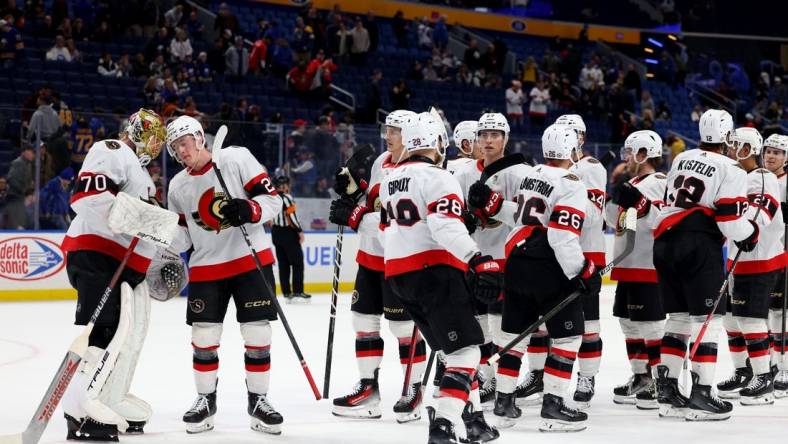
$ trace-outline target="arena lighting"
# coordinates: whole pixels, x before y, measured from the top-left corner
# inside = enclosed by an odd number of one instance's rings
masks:
[[[677,37],[676,36],[672,34],[668,34],[667,36],[670,40],[677,41]]]
[[[650,79],[653,78],[654,78],[654,74],[649,72],[649,73],[646,74],[646,77]]]
[[[646,47],[645,49],[644,47],[644,51],[647,53],[652,54],[654,53],[654,50],[650,48]]]
[[[655,59],[649,58],[645,58],[644,61],[649,64],[653,64],[655,65],[659,64],[659,61]]]
[[[647,40],[651,44],[660,48],[663,48],[663,44],[660,42],[654,39],[649,37]]]

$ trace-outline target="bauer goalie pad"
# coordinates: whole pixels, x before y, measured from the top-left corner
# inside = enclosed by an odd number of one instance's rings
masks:
[[[161,249],[153,259],[147,272],[146,279],[148,284],[150,297],[159,301],[166,301],[178,295],[186,286],[188,282],[188,272],[185,261],[180,256],[165,249]]]
[[[178,227],[178,214],[147,202],[120,191],[116,196],[109,213],[108,226],[114,233],[130,235],[166,248],[171,245]]]

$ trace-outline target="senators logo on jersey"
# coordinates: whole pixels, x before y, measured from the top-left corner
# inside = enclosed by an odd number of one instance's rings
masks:
[[[212,186],[202,194],[198,202],[198,211],[191,213],[196,224],[207,231],[218,231],[231,227],[230,223],[222,223],[222,217],[220,210],[226,203],[224,193],[220,191],[216,192]]]

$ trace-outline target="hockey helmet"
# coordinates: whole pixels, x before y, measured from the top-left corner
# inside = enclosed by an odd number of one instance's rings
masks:
[[[734,149],[736,160],[741,160],[753,156],[759,156],[761,153],[763,145],[763,138],[757,129],[749,127],[742,127],[734,130],[731,134],[732,149]],[[750,151],[748,155],[743,157],[739,155],[740,151],[747,145],[749,145]]]
[[[777,134],[771,134],[763,143],[763,148],[772,148],[780,150],[784,152],[784,153],[788,153],[788,136]]]
[[[432,113],[428,112],[423,112],[409,118],[405,125],[402,128],[402,137],[405,150],[410,153],[416,151],[430,149],[435,149],[442,158],[445,153],[445,146],[441,147],[440,142],[441,138],[445,132],[445,128],[441,122],[436,120]]]
[[[576,131],[567,126],[552,124],[544,132],[542,138],[542,148],[544,159],[550,159],[563,160],[567,159],[572,160],[572,153],[579,148],[579,137]]]
[[[453,133],[453,139],[457,149],[466,155],[471,155],[473,150],[472,147],[476,139],[476,132],[478,125],[478,121],[461,121],[455,127]],[[469,141],[471,145],[470,151],[466,151],[463,149],[462,142],[466,140]]]
[[[282,174],[276,176],[273,181],[275,187],[279,187],[283,185],[291,183],[290,182],[290,178],[286,175]]]
[[[702,114],[699,123],[699,132],[702,143],[713,144],[722,144],[731,145],[731,136],[734,129],[734,125],[732,117],[727,111],[714,109],[710,109]]]
[[[578,132],[584,136],[586,132],[586,127],[584,122],[581,116],[577,114],[565,114],[558,117],[554,123],[560,126],[566,126]]]
[[[662,139],[656,132],[649,130],[639,130],[630,134],[625,141],[625,143],[621,150],[621,159],[626,159],[626,156],[633,152],[635,154],[642,149],[646,149],[646,159],[653,158],[662,158]],[[643,163],[637,161],[637,157],[635,157],[635,163]]]
[[[139,111],[131,115],[124,131],[125,136],[134,144],[136,153],[142,166],[146,166],[150,161],[158,157],[165,142],[166,137],[166,133],[164,125],[160,116],[153,111],[142,108]]]
[[[390,113],[386,116],[385,123],[381,127],[381,138],[386,138],[386,133],[387,127],[391,127],[398,128],[402,129],[406,122],[408,118],[416,115],[416,113],[412,111],[406,110],[395,110]]]
[[[477,129],[477,138],[482,131],[493,130],[502,131],[506,142],[508,138],[510,131],[510,127],[506,118],[502,113],[485,113],[479,118]]]
[[[178,139],[186,135],[194,135],[198,146],[206,147],[204,131],[202,126],[198,120],[189,116],[180,116],[168,124],[166,130],[166,138],[168,153],[180,163],[183,163],[180,158],[176,150],[172,147],[172,143]]]

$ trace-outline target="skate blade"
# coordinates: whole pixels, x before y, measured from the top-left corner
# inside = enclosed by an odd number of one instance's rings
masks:
[[[638,400],[636,399],[635,405],[637,409],[642,410],[656,410],[660,408],[659,403],[655,400]]]
[[[636,404],[636,400],[635,396],[630,396],[614,395],[613,401],[615,404],[624,405],[634,405]]]
[[[541,406],[542,402],[542,391],[525,397],[519,397],[515,399],[515,405],[519,407],[524,407]]]
[[[339,407],[335,406],[332,411],[333,416],[358,419],[378,419],[382,417],[382,412],[378,406],[365,406],[350,407]]]
[[[788,390],[775,390],[774,395],[776,399],[780,399],[783,398],[788,397]]]
[[[513,427],[516,423],[518,418],[513,418],[498,416],[496,416],[496,428],[499,429],[504,429]]]
[[[659,404],[659,416],[663,418],[685,418],[687,409],[685,408],[677,408],[669,404]]]
[[[584,431],[587,427],[585,421],[581,422],[570,422],[551,419],[543,419],[539,426],[539,431],[547,433],[556,432],[560,432],[567,433]]]
[[[717,414],[704,411],[703,410],[687,409],[685,416],[685,420],[693,422],[710,421],[720,421],[729,419],[731,416],[731,412]]]
[[[740,404],[744,406],[770,405],[775,403],[775,397],[774,393],[771,393],[757,397],[750,397],[742,396],[740,399]]]
[[[739,390],[735,390],[737,391],[718,391],[718,394],[719,398],[724,399],[739,399],[740,395]]]
[[[591,402],[574,401],[577,410],[582,411],[584,411],[590,408],[591,404]]]
[[[260,420],[252,417],[250,423],[250,428],[255,431],[273,435],[279,435],[282,433],[281,428],[281,424],[267,424]]]
[[[421,420],[421,413],[420,409],[411,412],[405,413],[396,413],[396,421],[401,424]]]
[[[210,431],[214,429],[213,417],[210,417],[198,423],[186,423],[186,432],[189,434],[195,434]]]

